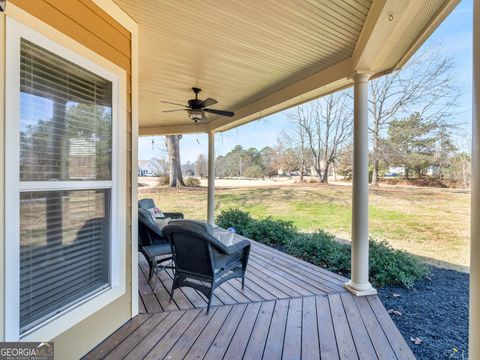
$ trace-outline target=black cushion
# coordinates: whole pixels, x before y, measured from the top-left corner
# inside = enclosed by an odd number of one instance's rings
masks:
[[[213,250],[215,269],[215,271],[217,271],[228,268],[231,265],[235,263],[241,264],[239,261],[241,257],[239,253],[228,254],[224,254]]]
[[[163,243],[149,246],[144,246],[142,249],[145,255],[149,258],[153,258],[159,256],[166,255],[171,253],[171,249],[169,244],[167,242]]]

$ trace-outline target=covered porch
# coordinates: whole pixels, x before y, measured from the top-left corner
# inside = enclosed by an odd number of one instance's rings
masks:
[[[0,134],[14,145],[5,145],[5,155],[0,157],[0,186],[5,189],[0,195],[0,236],[4,244],[0,264],[3,269],[0,306],[3,310],[0,335],[3,341],[52,340],[61,358],[138,358],[275,358],[410,359],[414,356],[379,299],[369,280],[368,180],[369,144],[368,81],[401,68],[461,0],[366,0],[244,1],[74,0],[9,0],[5,16],[0,17],[2,47],[0,112],[5,114]],[[208,133],[208,223],[215,223],[215,135],[347,87],[354,87],[352,227],[351,275],[349,279],[254,242],[244,290],[236,279],[217,288],[211,314],[205,315],[206,299],[194,289],[182,288],[169,303],[172,272],[160,272],[157,283],[147,281],[147,266],[138,256],[138,181],[136,172],[139,136]],[[66,59],[91,72],[112,75],[112,90],[108,94],[112,134],[106,137],[107,146],[99,156],[112,151],[104,167],[113,173],[101,181],[88,181],[92,190],[110,192],[100,204],[112,233],[95,235],[94,240],[109,249],[101,259],[105,266],[104,279],[91,295],[76,297],[66,308],[26,323],[26,333],[20,327],[20,193],[29,191],[32,182],[14,179],[20,165],[20,152],[17,146],[20,130],[21,37],[17,29],[22,29],[26,40],[55,52],[55,59]],[[480,307],[480,162],[480,45],[480,0],[475,0],[472,189],[470,359],[479,359]],[[192,88],[202,88],[201,98],[216,98],[219,108],[233,112],[233,117],[220,116],[213,111],[195,123],[186,108],[174,113],[166,103],[185,105],[192,97]],[[69,173],[63,185],[49,178],[31,191],[82,191],[86,187]],[[61,223],[56,234],[42,234],[42,240],[66,236]],[[61,216],[75,211],[57,204],[50,204]],[[51,80],[47,70],[48,84],[62,85],[62,79]],[[88,90],[85,83],[74,87]],[[95,97],[95,106],[103,103]]]
[[[141,261],[138,265],[138,305],[139,314],[91,352],[86,358],[116,358],[121,354],[127,358],[320,358],[414,358],[413,354],[378,298],[369,280],[368,183],[368,81],[402,67],[456,5],[459,1],[381,1],[307,2],[304,6],[297,4],[237,4],[224,8],[209,2],[200,9],[184,5],[159,7],[152,1],[140,6],[125,0],[117,0],[118,5],[139,24],[139,136],[208,133],[208,223],[215,223],[215,135],[288,108],[352,86],[354,90],[353,143],[352,241],[352,270],[350,280],[259,244],[254,245],[245,291],[241,291],[238,280],[225,284],[216,292],[214,312],[207,316],[203,311],[207,301],[196,291],[184,288],[169,304],[168,295],[172,279],[172,273],[162,272],[156,290],[147,280],[147,269]],[[210,116],[204,121],[193,123],[184,112],[163,113],[172,109],[161,100],[182,104],[191,98],[191,86],[203,88],[203,96],[218,99],[220,108],[235,111],[232,118]],[[208,13],[204,20],[210,26],[196,27],[197,12]],[[180,13],[186,26],[178,29],[173,22]],[[252,8],[257,6],[259,14],[252,14]]]
[[[345,278],[261,244],[253,242],[246,279],[245,289],[241,290],[241,282],[237,279],[223,284],[216,290],[211,313],[205,314],[206,298],[194,289],[184,288],[175,293],[174,301],[168,302],[172,281],[172,274],[168,271],[160,272],[158,281],[148,281],[148,266],[144,261],[139,261],[139,298],[140,314],[124,325],[87,355],[85,359],[217,359],[221,358],[230,359],[317,359],[321,358],[334,359],[414,359],[414,356],[377,296],[355,297],[344,288]]]

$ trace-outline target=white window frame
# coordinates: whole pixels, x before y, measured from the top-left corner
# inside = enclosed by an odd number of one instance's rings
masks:
[[[126,104],[126,74],[124,70],[102,58],[98,63],[80,55],[76,52],[44,36],[10,17],[7,17],[6,36],[6,91],[5,168],[6,172],[5,183],[6,196],[5,201],[6,208],[5,223],[6,236],[5,253],[5,341],[46,341],[52,339],[122,296],[126,293],[126,208],[126,128],[125,124]],[[41,182],[20,182],[19,162],[20,146],[19,126],[20,118],[20,42],[22,38],[34,43],[112,82],[112,181],[75,181]],[[20,240],[19,235],[20,219],[20,192],[26,191],[102,189],[111,188],[110,211],[111,220],[110,241],[110,286],[78,302],[24,333],[20,335]],[[105,67],[107,61],[109,66]]]

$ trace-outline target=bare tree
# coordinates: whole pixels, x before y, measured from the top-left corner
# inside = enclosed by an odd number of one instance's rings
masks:
[[[323,180],[326,184],[328,181],[329,167],[338,157],[340,152],[340,148],[347,144],[351,138],[352,130],[352,114],[349,98],[345,93],[338,93],[326,97],[324,106],[320,106],[321,118],[324,124],[323,149],[324,153],[323,157],[325,162]]]
[[[183,179],[181,168],[179,143],[183,135],[165,135],[165,141],[168,153],[169,159],[169,177],[170,175],[169,184],[170,187],[176,187],[185,186]]]
[[[152,150],[156,151],[156,155],[152,160],[156,169],[156,176],[163,176],[168,174],[169,169],[168,154],[166,146],[166,142],[164,139],[158,143],[154,137],[151,142],[152,146]]]
[[[276,154],[273,160],[273,163],[277,170],[282,170],[290,173],[297,170],[301,169],[302,165],[301,157],[300,153],[295,145],[292,141],[291,137],[284,131],[282,131],[280,136],[277,139],[277,144],[274,149]]]
[[[296,167],[299,171],[299,182],[303,182],[304,173],[307,169],[307,161],[309,153],[307,142],[307,135],[303,127],[296,119],[295,115],[290,114],[291,122],[290,131],[289,132],[282,130],[280,138],[277,140],[279,148],[283,148],[284,153],[287,151],[284,149],[291,149],[289,157],[292,157],[296,164]]]
[[[370,130],[372,142],[372,158],[373,166],[372,185],[378,186],[379,164],[381,157],[381,137],[392,120],[415,112],[428,122],[441,122],[450,115],[453,106],[460,95],[459,89],[454,86],[454,77],[452,71],[453,64],[452,60],[446,57],[436,48],[430,47],[414,56],[401,70],[370,81],[369,111],[371,116],[371,123]]]
[[[328,183],[328,177],[330,165],[338,158],[341,148],[348,143],[351,136],[352,122],[352,114],[350,105],[350,97],[344,92],[340,92],[304,105],[298,106],[295,113],[290,116],[294,123],[303,129],[308,147],[313,159],[313,165],[318,176],[322,183]]]
[[[322,152],[321,129],[322,123],[320,119],[320,107],[319,100],[315,100],[315,101],[295,107],[295,112],[289,115],[292,129],[301,129],[298,133],[304,134],[305,143],[309,153],[311,154],[313,166],[320,180],[322,180],[321,164],[322,156]]]
[[[208,164],[206,156],[204,154],[200,154],[195,162],[195,176],[197,176],[201,178],[203,178],[207,176],[208,168]]]

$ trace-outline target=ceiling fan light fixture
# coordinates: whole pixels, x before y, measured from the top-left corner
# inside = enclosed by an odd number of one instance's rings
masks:
[[[191,109],[188,113],[190,118],[192,121],[197,122],[202,119],[204,115],[204,111],[201,109]]]

